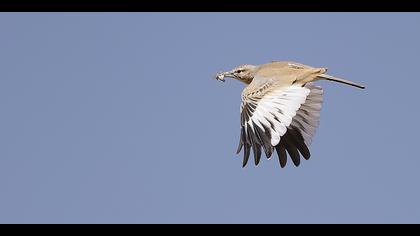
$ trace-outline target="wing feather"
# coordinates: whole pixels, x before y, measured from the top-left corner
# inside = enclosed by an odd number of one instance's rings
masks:
[[[240,141],[237,150],[238,154],[244,147],[244,152],[243,167],[245,167],[249,159],[251,148],[253,152],[255,165],[259,164],[261,157],[261,148],[263,149],[267,158],[271,157],[275,148],[281,165],[279,166],[284,167],[287,162],[287,152],[296,166],[300,165],[300,154],[307,160],[310,156],[310,152],[308,147],[319,123],[323,92],[321,87],[315,86],[309,83],[305,85],[294,84],[289,86],[277,86],[274,83],[270,84],[264,83],[259,87],[254,88],[253,90],[249,88],[245,89],[242,95],[241,112],[241,130]],[[252,82],[249,87],[253,86]]]

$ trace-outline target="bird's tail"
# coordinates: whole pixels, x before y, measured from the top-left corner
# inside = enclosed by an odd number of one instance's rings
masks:
[[[325,74],[317,75],[318,79],[323,79],[331,81],[333,81],[345,84],[359,88],[363,89],[366,87],[364,86],[351,81],[335,77]]]

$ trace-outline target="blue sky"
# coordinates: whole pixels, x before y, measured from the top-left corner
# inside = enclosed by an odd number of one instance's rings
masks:
[[[416,13],[0,13],[0,144],[0,223],[420,223],[420,157],[417,150],[420,114],[418,100],[420,57],[420,14]],[[289,161],[286,168],[280,169],[277,159],[263,160],[257,168],[251,161],[245,169],[241,168],[243,154],[235,155],[239,134],[239,116],[240,94],[244,86],[238,81],[217,82],[213,77],[216,72],[230,69],[240,64],[262,64],[273,60],[292,60],[313,66],[328,67],[330,74],[365,84],[367,89],[361,90],[335,83],[322,81],[318,83],[324,88],[324,101],[320,124],[311,147],[312,157],[296,168]]]

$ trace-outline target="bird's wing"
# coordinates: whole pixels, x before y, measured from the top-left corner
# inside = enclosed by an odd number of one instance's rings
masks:
[[[302,135],[305,143],[308,147],[311,143],[312,139],[319,124],[320,118],[320,114],[322,106],[323,100],[323,89],[319,86],[317,86],[311,83],[307,83],[304,87],[310,89],[310,92],[305,101],[300,107],[292,121],[291,127],[296,127]]]
[[[276,80],[258,80],[254,79],[252,83],[242,92],[241,115],[241,134],[237,154],[244,146],[244,154],[243,167],[247,164],[249,158],[251,147],[253,151],[255,164],[258,165],[261,157],[261,147],[263,148],[267,157],[271,157],[274,147],[278,153],[282,168],[285,164],[285,151],[287,150],[296,166],[298,163],[299,156],[298,149],[304,156],[309,158],[309,151],[307,147],[314,132],[311,127],[316,127],[316,119],[311,117],[311,113],[317,110],[319,102],[313,102],[307,99],[312,92],[317,87],[310,85],[303,86],[298,84],[285,85]]]

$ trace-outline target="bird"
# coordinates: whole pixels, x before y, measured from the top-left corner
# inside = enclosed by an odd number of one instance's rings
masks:
[[[301,156],[308,161],[311,155],[309,148],[316,130],[319,124],[321,107],[323,102],[323,89],[319,85],[315,85],[314,81],[323,80],[332,81],[352,86],[364,90],[364,86],[351,81],[339,78],[326,74],[328,69],[321,67],[317,68],[292,61],[272,61],[265,64],[258,65],[244,64],[225,72],[220,72],[215,75],[217,80],[225,82],[226,77],[238,80],[248,85],[243,89],[241,96],[240,115],[240,138],[236,154],[240,153],[243,148],[243,168],[247,165],[252,148],[255,166],[259,165],[263,149],[266,158],[270,159],[276,151],[281,169],[287,165],[287,153],[296,167],[300,166]]]

